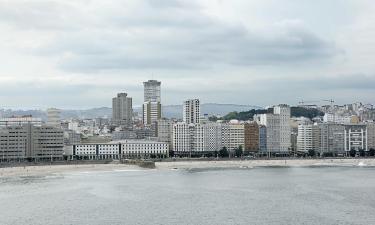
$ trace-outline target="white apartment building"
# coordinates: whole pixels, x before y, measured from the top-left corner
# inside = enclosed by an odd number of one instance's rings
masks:
[[[143,140],[121,140],[123,141],[105,143],[93,144],[78,144],[71,146],[72,151],[66,150],[68,152],[72,152],[71,157],[81,157],[87,159],[113,159],[136,158],[146,158],[152,156],[152,155],[160,157],[167,157],[169,153],[169,144],[164,142],[153,141]]]
[[[274,114],[279,115],[280,119],[280,151],[283,152],[288,152],[290,147],[291,147],[291,131],[290,120],[291,114],[290,107],[287,105],[283,104],[274,107]]]
[[[190,131],[190,127],[194,126],[183,122],[179,122],[173,125],[173,150],[178,153],[181,152],[181,153],[185,152],[186,153],[192,151],[191,140],[192,139]]]
[[[183,106],[183,122],[188,123],[186,124],[195,123],[199,123],[200,121],[200,103],[199,99],[190,99],[192,100],[188,100],[184,101]]]
[[[303,152],[307,153],[309,150],[313,150],[313,124],[300,124],[299,126],[298,124],[297,143],[297,151],[299,152]]]
[[[333,123],[346,124],[350,123],[351,121],[352,116],[346,116],[340,115],[336,113],[325,113],[323,117],[323,122],[329,123]]]
[[[254,120],[260,125],[264,125],[266,128],[267,139],[266,137],[267,145],[266,143],[267,148],[267,152],[274,153],[287,153],[291,145],[291,137],[290,114],[290,107],[287,105],[281,104],[283,105],[274,106],[273,113],[262,114],[254,116]]]
[[[235,120],[233,120],[228,123],[220,125],[222,126],[222,146],[226,146],[229,151],[233,151],[234,150],[240,146],[244,149],[245,145],[245,127],[244,123],[241,123]]]
[[[180,122],[173,125],[173,150],[178,154],[186,155],[203,153],[219,151],[222,147],[222,125],[218,123],[191,124]]]

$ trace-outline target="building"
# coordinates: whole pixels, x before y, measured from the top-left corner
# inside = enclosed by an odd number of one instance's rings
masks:
[[[113,131],[111,134],[111,137],[113,141],[117,141],[127,139],[136,139],[137,137],[137,135],[135,131],[131,130],[121,130],[117,131]]]
[[[155,102],[147,101],[149,102],[144,102],[143,107],[143,123],[146,125],[150,125],[154,123],[158,120],[161,119],[161,106],[160,102]]]
[[[128,98],[127,93],[119,93],[116,97],[112,99],[112,121],[113,125],[118,126],[122,126],[127,128],[131,128],[133,123],[133,118],[132,120],[133,115],[132,100],[133,99],[129,97]]]
[[[51,108],[47,109],[47,125],[53,126],[56,127],[61,127],[60,115],[61,111],[61,110],[54,108]]]
[[[310,150],[314,150],[313,145],[313,129],[314,125],[312,124],[300,124],[299,126],[298,124],[297,143],[297,151],[301,153],[308,153]]]
[[[345,138],[344,140],[345,134],[345,127],[343,124],[329,123],[320,123],[322,124],[318,124],[318,125],[320,132],[320,146],[319,151],[320,155],[323,155],[329,153],[329,154],[338,155],[342,155],[346,154],[345,149]]]
[[[266,153],[267,151],[267,130],[266,126],[262,125],[259,125],[259,152],[262,153]]]
[[[173,125],[173,149],[176,155],[182,155],[186,156],[199,155],[203,155],[211,153],[212,154],[218,151],[222,148],[222,124],[218,123],[213,123],[191,124],[193,123],[188,124],[183,122],[180,122]]]
[[[266,143],[268,153],[284,153],[282,154],[288,153],[291,146],[291,137],[290,114],[290,106],[282,104],[274,107],[273,109],[273,113],[254,115],[254,120],[260,125],[265,126],[267,130],[266,132],[267,136],[266,141],[267,139],[267,145]]]
[[[9,127],[15,126],[19,126],[27,124],[32,124],[36,126],[41,126],[42,124],[42,119],[40,118],[35,118],[30,115],[25,115],[23,116],[15,116],[7,118],[0,118],[0,127],[6,127],[11,126]]]
[[[143,82],[144,86],[144,96],[143,113],[142,117],[144,125],[150,125],[160,119],[161,119],[161,83],[160,81],[152,80],[148,80],[147,82]]]
[[[345,115],[340,115],[336,113],[325,113],[323,117],[323,122],[329,123],[333,123],[346,124],[350,123],[352,119],[352,117],[351,115],[343,116]]]
[[[245,124],[240,122],[236,120],[233,120],[226,124],[223,124],[224,129],[223,130],[223,140],[222,145],[226,147],[229,151],[233,151],[241,146],[243,150],[245,146]]]
[[[183,106],[183,122],[188,123],[186,124],[195,123],[199,123],[200,121],[200,103],[199,99],[190,99],[192,100],[188,100],[184,101]]]
[[[367,124],[366,122],[367,132],[367,142],[368,150],[373,149],[375,149],[375,123],[373,122],[368,122]]]
[[[142,140],[124,140],[120,141],[115,141],[108,143],[82,144],[71,145],[69,150],[67,147],[66,152],[70,155],[71,159],[75,158],[84,159],[116,159],[139,158],[162,157],[168,157],[169,149],[169,144],[167,143],[154,141]]]
[[[367,128],[365,124],[346,124],[345,127],[344,133],[345,151],[348,152],[351,150],[361,151],[360,150],[368,151],[367,136]]]
[[[161,142],[165,142],[169,144],[170,149],[173,150],[173,121],[165,119],[161,119],[157,121],[156,125],[157,129],[156,127],[157,140]]]
[[[173,149],[175,153],[180,154],[178,153],[183,153],[190,154],[191,151],[193,151],[191,144],[192,140],[190,139],[192,139],[190,131],[194,125],[185,123],[183,122],[179,122],[173,125],[173,136],[172,134],[173,140]]]
[[[78,133],[72,130],[65,130],[64,133],[64,141],[65,145],[69,145],[76,144],[81,142],[81,135]]]
[[[274,114],[278,115],[280,119],[280,151],[283,152],[288,152],[290,147],[291,147],[291,139],[290,141],[291,135],[291,130],[290,121],[291,113],[290,108],[288,105],[282,104],[281,105],[275,106],[274,109]]]
[[[56,127],[43,125],[41,126],[37,126],[30,123],[28,124],[23,124],[20,126],[9,126],[0,128],[0,160],[58,160],[63,158],[64,134],[62,130]]]
[[[143,82],[144,86],[144,102],[161,102],[161,82],[156,80],[149,80],[145,82]]]
[[[255,122],[251,122],[249,123],[245,123],[244,126],[244,151],[251,152],[258,152],[259,150],[259,127],[257,123]]]

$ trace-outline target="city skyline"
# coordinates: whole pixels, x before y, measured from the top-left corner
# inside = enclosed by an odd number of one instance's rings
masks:
[[[0,40],[0,56],[3,66],[0,72],[0,100],[5,108],[90,108],[110,105],[107,100],[117,93],[127,91],[138,105],[142,105],[143,93],[141,82],[151,79],[163,81],[162,102],[166,105],[180,104],[183,99],[200,98],[202,102],[245,104],[265,106],[281,102],[293,105],[301,100],[334,99],[339,104],[357,100],[372,103],[375,92],[372,86],[375,80],[373,32],[375,25],[373,2],[364,0],[356,1],[286,1],[282,3],[274,1],[191,1],[187,2],[175,0],[165,1],[142,0],[138,1],[7,1],[1,0],[0,5],[0,26],[2,33]]]

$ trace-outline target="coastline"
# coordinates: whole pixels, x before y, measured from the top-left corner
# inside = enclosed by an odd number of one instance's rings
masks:
[[[24,166],[6,167],[0,168],[0,178],[19,177],[39,176],[58,175],[63,175],[69,173],[92,172],[116,171],[117,170],[136,170],[145,169],[135,165],[123,164],[110,163],[108,164],[77,164],[55,165],[42,165]]]
[[[195,169],[230,168],[244,168],[267,167],[321,167],[325,166],[336,167],[360,167],[364,166],[369,167],[375,167],[375,158],[328,158],[324,159],[267,159],[245,160],[178,160],[155,162],[155,170]],[[150,168],[146,168],[133,164],[109,163],[106,164],[96,163],[89,164],[85,163],[81,164],[48,165],[15,166],[13,167],[4,167],[0,168],[0,178],[37,176],[60,175],[69,173],[115,171],[118,170],[147,170]]]
[[[187,169],[196,168],[200,169],[211,168],[243,168],[266,167],[321,167],[325,166],[338,167],[351,167],[360,166],[375,167],[375,158],[333,158],[331,159],[327,158],[325,159],[267,159],[245,160],[226,160],[204,161],[178,161],[160,162],[156,162],[155,165],[157,169]]]

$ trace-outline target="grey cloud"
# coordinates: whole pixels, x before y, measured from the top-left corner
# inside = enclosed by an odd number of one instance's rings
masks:
[[[203,69],[223,65],[247,66],[252,65],[266,65],[305,62],[330,59],[339,53],[334,44],[319,37],[302,26],[269,27],[269,34],[250,30],[241,25],[225,23],[205,15],[197,5],[175,0],[159,1],[144,0],[137,1],[137,5],[130,9],[125,8],[129,2],[120,3],[114,14],[106,14],[98,9],[91,12],[91,14],[98,13],[96,19],[84,13],[79,17],[82,11],[70,5],[48,3],[38,11],[37,3],[30,9],[21,8],[15,12],[12,7],[0,10],[0,14],[5,13],[9,20],[18,18],[22,12],[26,12],[25,18],[30,17],[30,23],[45,27],[60,28],[60,32],[56,39],[36,50],[39,54],[51,55],[59,58],[59,65],[62,70],[73,72],[87,72],[91,73],[97,71],[131,69]],[[48,21],[53,15],[55,19]],[[77,30],[70,30],[75,26]],[[81,19],[75,22],[74,18]]]

